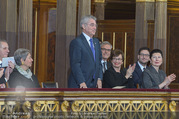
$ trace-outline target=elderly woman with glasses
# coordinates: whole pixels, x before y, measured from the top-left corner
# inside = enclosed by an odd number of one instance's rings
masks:
[[[16,63],[15,67],[13,71],[10,75],[10,77],[8,81],[8,83],[11,89],[12,88],[19,88],[17,87],[24,88],[40,88],[40,87],[37,77],[31,72],[30,68],[32,65],[33,60],[31,56],[31,54],[29,50],[20,48],[21,49],[17,49],[14,54],[14,58]]]
[[[163,62],[163,54],[161,50],[159,49],[155,49],[151,51],[150,56],[150,65],[151,63],[150,67],[148,67],[144,70],[143,75],[142,84],[142,88],[153,89],[168,89],[168,85],[169,86],[171,82],[175,80],[176,76],[175,74],[172,74],[168,76],[167,77],[164,71],[159,69]]]
[[[103,88],[113,88],[117,86],[125,86],[125,88],[133,88],[134,84],[132,78],[132,74],[135,68],[135,63],[132,67],[131,64],[128,69],[122,68],[122,67],[124,60],[124,55],[122,51],[118,49],[116,49],[111,52],[111,54],[110,58],[112,65],[112,67],[111,67],[107,70],[106,71],[104,74],[103,81]]]

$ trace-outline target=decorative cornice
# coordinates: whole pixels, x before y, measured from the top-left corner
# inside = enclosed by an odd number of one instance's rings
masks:
[[[105,0],[94,0],[95,3],[105,3]]]
[[[136,0],[136,2],[155,2],[155,0]]]
[[[156,2],[167,2],[169,0],[156,0]]]

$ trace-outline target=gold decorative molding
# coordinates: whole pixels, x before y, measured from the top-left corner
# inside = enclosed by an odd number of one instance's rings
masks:
[[[169,108],[171,112],[175,112],[176,110],[176,103],[177,102],[174,101],[170,102],[169,107]]]
[[[61,109],[63,112],[67,112],[68,111],[69,103],[68,101],[64,101],[61,105]]]
[[[94,0],[95,3],[105,3],[105,0]]]
[[[115,37],[116,33],[114,31],[113,33],[113,39],[112,37],[113,41],[113,51],[115,49],[115,45],[116,39],[115,40],[116,36]]]
[[[72,111],[77,112],[79,111],[79,102],[77,101],[75,101],[72,105],[71,107]]]
[[[102,32],[102,43],[104,40],[104,32]]]
[[[33,61],[34,65],[33,73],[36,74],[36,70],[37,56],[36,58],[37,54],[37,23],[38,25],[37,20],[37,14],[38,16],[37,12],[37,8],[35,8],[35,32],[34,30],[35,34],[34,47],[34,63]]]
[[[28,101],[26,101],[22,106],[23,111],[25,112],[29,112],[31,109],[31,103]]]
[[[156,0],[156,2],[167,2],[169,0]]]
[[[136,0],[136,2],[167,2],[169,0]]]
[[[59,101],[37,101],[33,104],[33,108],[35,112],[58,112],[59,110]]]
[[[75,112],[152,112],[163,112],[168,111],[168,102],[166,101],[153,101],[149,100],[143,101],[139,101],[133,100],[135,101],[127,100],[121,101],[115,100],[117,101],[112,101],[98,100],[94,101],[90,100],[92,101],[75,101],[72,105],[71,109]]]
[[[13,114],[11,113],[23,111],[24,113],[26,113],[30,112],[31,107],[31,103],[28,101],[24,102],[22,106],[22,109],[24,110],[21,110],[21,102],[19,101],[0,101],[0,113],[2,113],[3,112]]]
[[[127,32],[125,32],[125,36],[124,47],[124,68],[126,68],[126,60],[127,48]]]
[[[155,0],[136,0],[136,2],[155,2]]]

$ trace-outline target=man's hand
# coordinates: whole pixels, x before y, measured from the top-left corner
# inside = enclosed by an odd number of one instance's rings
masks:
[[[0,78],[3,76],[4,68],[0,68]]]
[[[12,69],[14,69],[15,65],[10,61],[8,62],[8,66]]]
[[[80,88],[87,88],[86,84],[84,83],[86,82],[84,82],[80,84]]]
[[[99,78],[97,81],[97,86],[98,88],[102,88],[102,82]]]
[[[0,84],[0,88],[5,88],[5,84],[3,83],[4,84]]]
[[[6,69],[5,73],[5,77],[8,82],[9,78],[9,77],[13,70],[15,66],[10,60],[8,63],[8,67]]]

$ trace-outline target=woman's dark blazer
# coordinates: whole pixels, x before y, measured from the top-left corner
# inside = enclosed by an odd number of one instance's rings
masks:
[[[113,67],[111,67],[104,73],[103,82],[103,86],[101,87],[106,88],[112,88],[116,86],[126,86],[126,88],[134,88],[134,83],[132,78],[127,79],[125,78],[126,72],[127,70],[125,68],[121,70],[121,72],[119,73],[115,71]]]

